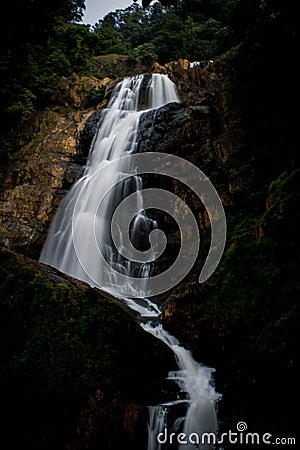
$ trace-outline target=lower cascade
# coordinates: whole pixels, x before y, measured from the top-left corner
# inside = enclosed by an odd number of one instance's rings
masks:
[[[147,450],[160,450],[172,448],[189,450],[197,448],[204,450],[215,447],[217,428],[216,405],[221,396],[215,391],[212,376],[214,369],[204,366],[193,359],[191,352],[180,346],[178,340],[167,332],[158,321],[158,317],[162,311],[155,302],[147,298],[147,280],[151,275],[155,258],[155,251],[147,264],[130,260],[116,249],[126,247],[126,241],[120,235],[120,241],[117,247],[111,236],[111,222],[114,212],[122,200],[129,195],[135,194],[136,216],[128,229],[132,245],[141,246],[141,237],[146,236],[158,226],[155,221],[149,218],[143,208],[142,187],[142,178],[134,174],[134,168],[122,157],[136,152],[139,121],[145,110],[153,110],[172,102],[180,102],[176,87],[166,75],[153,74],[149,77],[144,75],[124,79],[116,85],[107,108],[103,111],[83,175],[73,186],[61,203],[53,220],[44,246],[40,256],[40,261],[50,265],[69,275],[115,295],[114,287],[117,282],[113,271],[118,271],[130,277],[138,277],[144,279],[138,293],[129,282],[119,296],[130,308],[139,314],[140,327],[165,343],[173,352],[179,369],[168,374],[168,378],[174,381],[180,387],[180,393],[177,399],[165,404],[149,406],[148,437]],[[180,412],[179,416],[174,418],[174,414],[169,414],[173,407]],[[133,174],[124,180],[123,173]],[[106,261],[113,270],[107,270]],[[113,165],[108,164],[115,161]]]

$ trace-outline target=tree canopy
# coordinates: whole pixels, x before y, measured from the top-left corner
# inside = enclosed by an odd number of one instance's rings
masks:
[[[101,55],[118,54],[138,59],[149,68],[154,60],[162,64],[180,58],[196,61],[220,57],[228,74],[227,94],[228,104],[232,103],[241,118],[246,110],[251,111],[255,97],[253,90],[265,87],[269,103],[274,103],[270,80],[280,81],[278,74],[285,77],[279,62],[282,55],[293,58],[295,53],[295,38],[296,32],[294,8],[280,0],[254,0],[250,2],[246,0],[166,0],[150,4],[148,0],[143,2],[143,8],[134,2],[126,8],[111,12],[92,26],[80,23],[85,7],[84,0],[27,0],[17,0],[7,4],[7,18],[1,26],[0,72],[1,76],[0,97],[1,135],[30,119],[35,111],[49,105],[58,86],[60,77],[67,77],[73,74],[90,75],[93,58]],[[260,75],[257,71],[257,64],[262,64],[266,70]],[[280,99],[277,110],[280,115],[284,99]]]

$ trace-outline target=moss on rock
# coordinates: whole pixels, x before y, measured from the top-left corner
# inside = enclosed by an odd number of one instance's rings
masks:
[[[172,352],[160,342],[141,328],[118,301],[85,284],[64,275],[52,268],[6,250],[0,252],[0,355],[1,359],[0,380],[0,391],[2,406],[6,413],[4,424],[7,431],[8,447],[13,449],[26,444],[33,449],[65,448],[66,444],[79,448],[99,448],[99,441],[107,449],[115,449],[124,441],[131,449],[139,448],[146,441],[147,405],[172,398],[172,385],[165,380],[168,371],[176,367]],[[135,416],[128,412],[132,403],[137,404]],[[132,430],[139,428],[139,432],[133,436]]]

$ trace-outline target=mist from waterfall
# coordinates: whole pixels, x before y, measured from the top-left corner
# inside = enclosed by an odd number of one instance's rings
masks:
[[[145,288],[128,296],[131,287],[127,285],[123,299],[129,307],[140,314],[142,328],[164,342],[173,351],[179,370],[167,375],[179,386],[185,397],[180,400],[186,407],[185,415],[176,419],[173,424],[168,423],[167,417],[169,409],[178,402],[178,398],[166,405],[156,405],[149,407],[148,440],[148,450],[162,450],[169,447],[158,442],[157,435],[167,427],[174,430],[181,427],[184,433],[197,433],[200,437],[204,431],[216,433],[217,428],[216,405],[220,397],[214,390],[212,375],[213,369],[204,366],[194,360],[191,353],[180,345],[176,338],[163,329],[157,319],[161,311],[155,302],[145,296],[147,281],[151,271],[151,264],[138,264],[120,256],[112,242],[110,225],[113,212],[121,200],[134,192],[138,194],[142,187],[142,178],[134,175],[121,182],[123,173],[134,174],[134,168],[122,161],[122,156],[137,152],[137,136],[140,118],[144,111],[156,109],[171,102],[180,102],[175,85],[166,75],[152,74],[146,86],[147,78],[143,75],[125,79],[117,84],[113,91],[109,104],[102,114],[83,175],[73,186],[62,201],[53,220],[43,249],[40,256],[40,261],[55,267],[63,272],[109,292],[116,282],[113,271],[104,271],[100,252],[113,268],[130,276],[144,278]],[[147,235],[158,225],[148,217],[143,209],[143,196],[137,194],[136,207],[137,214],[131,229],[131,241],[138,244],[140,234]],[[190,450],[196,448],[193,444],[178,445],[178,450]],[[107,167],[100,179],[94,175],[99,169]],[[112,161],[117,161],[112,170],[108,163]],[[141,95],[146,89],[146,94],[141,102]],[[145,108],[145,97],[149,100]],[[101,209],[98,205],[101,197]],[[203,449],[212,448],[204,445]]]

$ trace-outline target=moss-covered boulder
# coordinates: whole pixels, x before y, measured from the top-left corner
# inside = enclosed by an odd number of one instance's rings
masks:
[[[1,445],[7,449],[15,449],[23,446],[33,449],[87,448],[92,449],[115,449],[125,442],[128,448],[137,449],[145,445],[147,437],[147,405],[173,398],[170,391],[175,387],[166,379],[169,370],[176,368],[173,355],[168,348],[141,328],[120,303],[97,290],[70,278],[49,267],[4,249],[0,255],[0,352],[1,358],[0,381],[0,392],[2,408],[5,413],[1,424],[7,432],[1,438]]]

